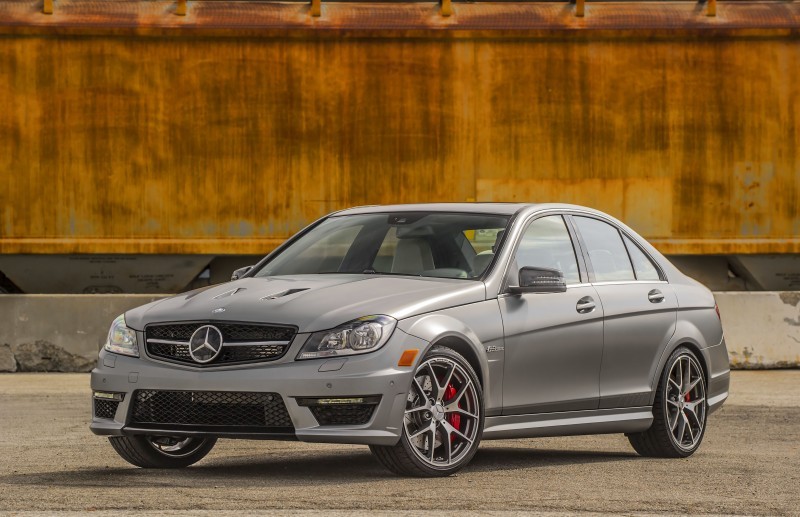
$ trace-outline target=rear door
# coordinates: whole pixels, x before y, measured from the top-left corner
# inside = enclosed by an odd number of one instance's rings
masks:
[[[505,359],[503,385],[503,415],[591,409],[597,409],[599,401],[599,374],[603,343],[603,309],[594,288],[586,282],[586,273],[580,252],[576,253],[571,233],[561,214],[537,218],[529,223],[521,238],[509,267],[509,282],[517,283],[519,267],[530,266],[554,268],[563,272],[567,283],[567,291],[562,293],[501,294],[498,298],[505,332]]]
[[[677,298],[654,261],[628,236],[614,225],[597,218],[576,215],[570,217],[578,231],[588,268],[590,281],[598,294],[604,310],[604,345],[600,375],[600,408],[632,407],[649,405],[653,381],[657,364],[662,352],[675,331],[677,308]]]

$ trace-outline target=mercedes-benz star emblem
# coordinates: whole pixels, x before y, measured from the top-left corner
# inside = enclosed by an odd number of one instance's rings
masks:
[[[189,346],[189,354],[195,362],[203,364],[207,363],[215,359],[219,354],[222,348],[223,340],[220,330],[211,325],[206,325],[195,330],[190,339]]]

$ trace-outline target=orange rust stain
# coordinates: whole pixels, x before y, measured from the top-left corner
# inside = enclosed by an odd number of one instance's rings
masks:
[[[322,26],[355,27],[361,19],[365,37],[318,37],[291,27],[311,24],[293,3],[267,9],[247,25],[241,14],[254,3],[191,2],[186,18],[170,14],[175,3],[141,2],[146,14],[105,12],[104,3],[131,10],[139,2],[99,2],[86,28],[76,27],[77,0],[62,0],[44,22],[29,13],[0,24],[0,112],[0,253],[263,253],[311,221],[332,210],[362,204],[458,201],[563,201],[594,206],[621,218],[667,253],[800,253],[800,155],[796,128],[800,127],[800,47],[779,12],[795,13],[791,4],[765,4],[763,12],[776,31],[771,38],[728,35],[684,38],[670,31],[731,22],[739,7],[721,2],[717,19],[662,18],[654,4],[625,6],[643,17],[633,21],[662,35],[653,41],[627,36],[626,18],[592,2],[582,23],[619,32],[566,40],[560,30],[579,22],[563,21],[549,4],[484,6],[454,3],[454,15],[442,23],[433,4],[412,5],[393,30],[363,22],[368,5],[323,3]],[[125,27],[167,30],[157,38],[121,29]],[[501,28],[525,21],[528,38]],[[56,38],[46,34],[57,29],[85,36]],[[424,28],[416,37],[379,37]],[[268,34],[267,12],[283,35]],[[443,38],[439,24],[463,31]],[[398,7],[373,6],[398,14]],[[663,8],[677,13],[683,4]]]

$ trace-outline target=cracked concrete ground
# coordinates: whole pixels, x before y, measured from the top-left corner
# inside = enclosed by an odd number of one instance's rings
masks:
[[[430,480],[397,478],[383,469],[363,446],[221,440],[209,456],[194,467],[178,471],[148,471],[129,466],[116,455],[105,439],[89,433],[89,379],[87,374],[0,374],[0,512],[94,511],[93,515],[118,515],[120,510],[146,511],[151,515],[194,513],[245,516],[271,510],[282,515],[292,510],[303,510],[305,515],[321,515],[405,511],[453,515],[466,511],[478,512],[593,513],[800,515],[800,370],[733,372],[731,397],[722,410],[712,415],[702,448],[692,458],[679,460],[646,459],[636,456],[622,435],[590,436],[484,442],[471,465],[453,478]]]

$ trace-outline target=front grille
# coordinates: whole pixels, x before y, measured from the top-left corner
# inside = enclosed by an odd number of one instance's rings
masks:
[[[137,390],[134,394],[134,400],[131,420],[132,424],[180,426],[196,426],[206,428],[216,426],[230,428],[257,428],[264,432],[293,432],[293,425],[280,394],[271,393],[234,392]]]
[[[146,326],[146,348],[148,355],[173,362],[201,367],[269,361],[282,357],[287,350],[296,332],[296,328],[271,325],[246,323],[191,322],[150,325]],[[223,347],[219,355],[211,362],[202,364],[195,362],[189,352],[189,341],[195,330],[204,325],[213,325],[221,331],[223,338]]]
[[[349,405],[319,406],[309,406],[309,408],[320,425],[363,425],[369,422],[376,407],[378,407],[374,404],[353,404]]]
[[[109,419],[113,420],[120,401],[109,400],[93,399],[94,405],[94,413],[96,418],[105,419]]]

